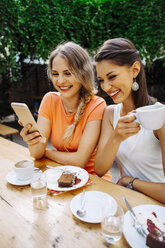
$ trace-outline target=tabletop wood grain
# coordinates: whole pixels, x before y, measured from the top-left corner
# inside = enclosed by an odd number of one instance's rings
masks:
[[[100,224],[90,224],[81,221],[72,215],[70,208],[70,203],[73,197],[78,194],[81,193],[84,187],[55,196],[48,195],[48,208],[44,210],[38,210],[33,207],[33,204],[30,186],[15,186],[7,183],[6,176],[13,166],[15,162],[26,159],[31,159],[28,149],[6,139],[0,137],[0,247],[5,248],[54,248],[104,248],[109,247],[105,242],[101,234],[101,228]],[[92,184],[85,186],[86,191],[95,190],[104,192],[112,196],[123,208],[126,213],[127,210],[125,204],[122,198],[124,194],[133,207],[142,204],[152,204],[163,205],[158,202],[142,194],[109,182],[91,174],[90,179],[92,180]],[[42,169],[47,165],[56,166],[60,165],[44,158],[43,159],[35,161],[35,166]],[[123,235],[121,239],[117,244],[110,246],[113,248],[129,248],[129,246]]]

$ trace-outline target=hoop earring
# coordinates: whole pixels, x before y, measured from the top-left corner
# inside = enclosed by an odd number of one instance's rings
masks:
[[[132,89],[133,91],[137,91],[139,89],[139,85],[136,81],[136,78],[132,85]]]

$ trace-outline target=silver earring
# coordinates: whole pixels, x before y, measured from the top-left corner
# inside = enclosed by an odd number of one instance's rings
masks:
[[[132,89],[133,91],[137,91],[139,89],[139,85],[136,81],[136,78],[132,85]]]

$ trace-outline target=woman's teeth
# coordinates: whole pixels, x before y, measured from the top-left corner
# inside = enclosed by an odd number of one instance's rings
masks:
[[[59,88],[62,90],[66,90],[72,87],[73,86],[66,86],[64,87],[64,86]]]
[[[111,97],[115,96],[116,94],[120,92],[120,90],[116,91],[110,94]]]

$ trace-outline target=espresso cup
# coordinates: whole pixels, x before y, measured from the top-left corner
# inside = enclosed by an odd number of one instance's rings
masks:
[[[22,160],[24,161],[20,161],[16,163],[15,163],[13,168],[16,175],[17,179],[22,180],[27,180],[31,178],[32,178],[34,171],[34,162],[31,160]]]
[[[158,102],[152,105],[149,105],[141,107],[136,109],[136,113],[134,113],[132,114],[136,116],[136,120],[135,121],[137,122],[146,129],[152,130],[156,130],[161,128],[165,122],[165,105]]]

